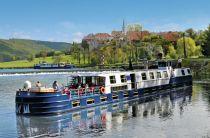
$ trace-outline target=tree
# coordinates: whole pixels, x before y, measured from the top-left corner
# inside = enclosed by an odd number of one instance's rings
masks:
[[[205,32],[201,34],[203,36],[199,36],[204,40],[201,41],[201,45],[203,49],[202,53],[206,56],[210,56],[210,24],[207,29],[208,30],[203,31]]]
[[[27,58],[28,61],[30,62],[34,60],[34,58],[33,54],[30,54]]]
[[[56,56],[54,56],[53,59],[54,59],[54,63],[60,63],[62,61],[63,57],[60,55]]]
[[[74,42],[73,43],[71,49],[70,48],[71,53],[75,59],[77,59],[78,64],[80,64],[80,56],[81,50],[78,44]]]
[[[200,46],[196,46],[195,42],[192,38],[188,37],[186,37],[178,39],[177,46],[177,55],[181,57],[185,56],[184,55],[184,45],[185,43],[186,51],[186,56],[188,57],[199,56],[203,55],[201,53],[201,48]]]
[[[142,31],[142,27],[143,28],[141,24],[129,24],[129,26],[128,24],[126,28],[128,32],[129,31],[135,31],[139,32]]]
[[[175,49],[173,45],[169,45],[168,50],[168,54],[167,52],[166,58],[171,59],[177,59],[178,57],[178,56]]]
[[[44,60],[47,56],[47,51],[40,51],[40,55]]]
[[[196,32],[191,28],[187,29],[185,32],[188,34],[186,35],[193,39],[195,40],[197,36]]]
[[[86,40],[82,40],[82,42],[81,46],[83,49],[83,57],[84,63],[85,65],[86,57],[86,48],[88,51],[88,55],[89,53],[89,45]]]
[[[150,45],[157,46],[160,48],[159,46],[163,47],[162,48],[162,50],[161,50],[163,55],[167,55],[168,51],[168,46],[171,45],[171,42],[170,42],[161,36],[156,34],[151,34],[151,35],[143,37],[142,44],[142,45],[146,46]]]

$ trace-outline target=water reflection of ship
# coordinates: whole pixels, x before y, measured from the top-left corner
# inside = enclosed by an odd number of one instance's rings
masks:
[[[130,118],[135,117],[143,118],[152,116],[157,115],[161,118],[166,119],[173,115],[173,109],[175,106],[175,104],[177,101],[180,109],[180,113],[181,115],[184,111],[183,105],[184,106],[191,101],[192,87],[183,88],[167,91],[158,95],[149,96],[136,101],[134,101],[127,103],[109,104],[111,105],[102,106],[86,110],[54,116],[34,117],[17,116],[17,128],[19,137],[32,137],[37,136],[41,137],[52,136],[61,136],[66,134],[66,132],[71,135],[75,135],[82,136],[87,135],[96,136],[103,135],[104,132],[111,129],[115,126],[121,126],[122,122]]]

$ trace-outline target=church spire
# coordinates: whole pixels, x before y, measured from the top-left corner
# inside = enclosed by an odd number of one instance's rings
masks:
[[[125,22],[123,18],[122,32],[125,34]]]

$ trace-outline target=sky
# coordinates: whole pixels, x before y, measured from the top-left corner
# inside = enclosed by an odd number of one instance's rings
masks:
[[[0,0],[0,38],[7,39],[12,38],[31,39],[48,41],[71,42],[80,42],[84,36],[90,33],[100,33],[105,32],[109,33],[113,30],[121,30],[123,21],[124,19],[126,24],[138,23],[143,25],[143,29],[154,32],[165,31],[176,31],[174,30],[182,31],[191,28],[198,30],[205,29],[210,23],[210,0],[138,0]]]

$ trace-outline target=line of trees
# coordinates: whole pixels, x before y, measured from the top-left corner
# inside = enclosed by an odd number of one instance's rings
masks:
[[[76,59],[78,64],[81,64],[81,60],[83,57],[83,64],[89,64],[96,65],[102,63],[101,58],[103,55],[105,64],[127,63],[130,58],[134,61],[138,61],[140,59],[156,59],[158,54],[161,53],[165,58],[170,59],[176,59],[179,57],[195,58],[200,57],[204,57],[202,56],[209,57],[210,55],[210,24],[205,31],[196,31],[191,28],[183,32],[175,32],[179,35],[175,42],[170,41],[165,38],[161,35],[156,33],[150,33],[150,35],[144,36],[140,41],[136,41],[131,43],[127,43],[124,39],[120,44],[117,40],[113,40],[105,46],[99,47],[93,47],[87,43],[84,39],[81,44],[73,43],[70,50],[71,55]],[[129,31],[142,31],[142,26],[138,24],[134,25],[130,25],[126,28],[128,32]]]
[[[178,34],[178,38],[176,38],[176,41],[171,41],[165,38],[161,35],[157,33],[151,33],[142,37],[139,41],[135,41],[131,43],[126,40],[126,38],[120,41],[112,39],[106,46],[96,47],[91,46],[88,42],[84,40],[80,43],[73,42],[68,51],[62,52],[49,51],[49,52],[45,51],[41,51],[35,55],[35,58],[40,57],[44,58],[49,56],[54,58],[55,62],[58,62],[62,60],[62,55],[67,54],[71,55],[77,62],[77,64],[81,64],[96,65],[104,63],[106,64],[127,63],[131,58],[133,61],[137,61],[140,59],[156,59],[160,53],[167,59],[176,59],[179,57],[195,58],[200,57],[204,57],[202,56],[209,57],[210,55],[210,24],[206,30],[200,31],[196,31],[191,28],[183,32],[175,32]],[[143,27],[139,24],[133,24],[127,26],[126,31],[130,31],[141,32]],[[29,55],[28,60],[30,61],[34,59],[33,55]]]

